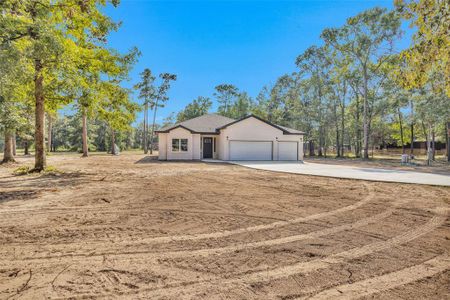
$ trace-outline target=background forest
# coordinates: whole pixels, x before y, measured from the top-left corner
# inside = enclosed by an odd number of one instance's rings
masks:
[[[325,29],[320,36],[323,43],[308,48],[296,58],[297,72],[280,76],[273,85],[264,85],[254,99],[246,91],[229,83],[217,84],[214,94],[199,96],[179,112],[175,112],[161,122],[156,122],[159,108],[171,103],[167,93],[178,77],[174,74],[163,73],[155,77],[150,69],[142,70],[140,83],[130,89],[124,88],[130,70],[140,56],[139,49],[132,49],[127,53],[120,53],[108,47],[107,38],[110,31],[119,29],[119,25],[101,12],[105,1],[12,1],[0,1],[0,69],[0,146],[4,151],[4,162],[13,161],[18,149],[23,149],[24,154],[34,153],[36,158],[35,170],[45,169],[45,153],[51,151],[78,151],[86,156],[92,151],[107,151],[114,154],[117,145],[120,150],[137,149],[152,150],[156,145],[154,129],[212,112],[238,119],[251,113],[278,124],[306,131],[306,155],[353,156],[368,159],[371,150],[396,146],[404,153],[414,152],[410,143],[432,150],[444,148],[448,139],[447,124],[450,120],[450,3],[439,0],[396,1],[395,11],[373,8],[348,19],[342,27]],[[414,30],[413,43],[409,49],[399,51],[396,44],[402,37],[401,22],[407,22]],[[136,124],[136,112],[144,110],[144,122]],[[212,111],[213,103],[217,104],[217,111]],[[118,0],[109,3],[117,7]]]

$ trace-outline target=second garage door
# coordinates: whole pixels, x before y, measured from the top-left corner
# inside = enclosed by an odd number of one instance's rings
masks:
[[[230,141],[230,160],[273,160],[272,153],[272,142],[268,141]]]
[[[278,160],[287,160],[285,161],[292,160],[298,160],[298,142],[281,141],[279,142],[278,143]]]

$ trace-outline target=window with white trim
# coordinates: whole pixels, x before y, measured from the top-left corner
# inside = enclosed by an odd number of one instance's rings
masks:
[[[187,152],[188,150],[188,139],[172,139],[172,152]]]

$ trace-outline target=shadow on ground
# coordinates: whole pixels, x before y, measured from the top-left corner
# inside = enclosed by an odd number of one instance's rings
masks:
[[[135,162],[135,164],[169,164],[186,163],[193,164],[203,162],[199,160],[159,160],[157,156],[146,156],[142,158]]]
[[[227,162],[217,161],[196,160],[158,160],[158,156],[147,156],[135,162],[135,164],[177,164],[181,163],[186,164],[195,164],[202,163],[212,165],[231,165]]]
[[[5,188],[21,188],[21,190],[9,190],[4,192],[0,192],[0,203],[3,203],[14,200],[29,200],[38,197],[38,194],[45,190],[57,190],[58,188],[73,187],[81,186],[89,183],[97,179],[93,179],[94,174],[76,172],[71,173],[56,174],[35,174],[16,176],[15,175],[0,178],[0,189]]]
[[[33,198],[36,198],[39,193],[38,191],[30,189],[25,190],[15,191],[0,192],[0,203],[3,203],[8,202],[14,200],[29,200]]]

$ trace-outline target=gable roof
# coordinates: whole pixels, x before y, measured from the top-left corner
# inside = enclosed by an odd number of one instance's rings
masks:
[[[259,117],[255,115],[251,114],[239,119],[234,121],[223,126],[218,128],[218,130],[223,129],[229,126],[242,121],[249,118],[254,118],[271,126],[280,130],[285,134],[302,135],[304,134],[304,132],[294,129],[274,124]]]
[[[285,130],[287,132],[284,134],[299,134],[303,135],[306,134],[302,131],[294,129],[279,125],[276,125],[279,127]]]
[[[172,130],[180,127],[185,129],[193,133],[217,133],[217,129],[222,126],[229,123],[236,121],[230,118],[215,114],[206,114],[201,116],[188,120],[172,125],[167,126],[156,131],[156,132],[161,133],[166,133]]]
[[[230,118],[215,114],[206,114],[201,116],[188,120],[178,123],[164,127],[156,131],[158,133],[166,133],[177,128],[184,128],[192,133],[211,134],[218,134],[220,130],[244,120],[252,117],[282,131],[284,133],[282,134],[303,135],[304,132],[294,129],[274,124],[259,117],[251,114],[244,117],[240,119],[236,120]]]

